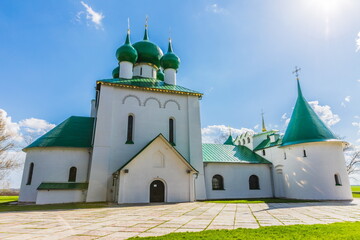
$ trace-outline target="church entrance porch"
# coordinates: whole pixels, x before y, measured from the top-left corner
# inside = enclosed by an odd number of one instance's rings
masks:
[[[165,200],[165,186],[163,182],[159,180],[154,180],[150,185],[150,202],[164,202]]]

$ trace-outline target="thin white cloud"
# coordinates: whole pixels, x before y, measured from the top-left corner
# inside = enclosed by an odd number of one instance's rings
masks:
[[[347,96],[343,99],[347,102],[350,102],[351,100],[351,96]]]
[[[318,101],[310,101],[309,103],[316,113],[321,119],[323,121],[329,126],[332,126],[339,122],[342,119],[340,119],[339,115],[333,113],[330,106],[327,105],[321,106]]]
[[[212,4],[206,6],[206,11],[211,12],[215,14],[226,14],[228,13],[227,10],[221,7],[216,3]]]
[[[41,119],[31,118],[25,119],[15,123],[5,110],[0,109],[0,117],[5,123],[5,128],[7,133],[11,135],[12,139],[10,140],[15,144],[15,148],[11,150],[6,152],[2,157],[15,159],[20,165],[20,167],[16,169],[10,171],[6,173],[2,173],[4,177],[0,182],[0,186],[6,187],[19,188],[22,174],[22,166],[25,160],[25,153],[21,151],[22,148],[29,144],[38,137],[44,134],[48,131],[52,129],[55,125]]]
[[[6,125],[6,129],[9,134],[11,134],[12,138],[16,143],[20,147],[25,147],[23,146],[29,143],[50,130],[55,127],[55,124],[48,123],[47,121],[41,119],[31,118],[25,119],[18,122],[13,122],[11,117],[7,113],[4,109],[0,109],[0,118],[4,120]]]
[[[105,16],[100,12],[96,12],[92,7],[85,3],[86,2],[81,1],[80,3],[83,5],[86,11],[87,12],[81,11],[79,11],[76,15],[75,19],[77,20],[75,21],[81,22],[81,19],[84,14],[85,16],[88,21],[88,26],[89,24],[90,26],[89,21],[94,25],[96,29],[103,29],[102,20],[103,20]]]
[[[357,46],[356,51],[357,53],[360,49],[360,33],[359,31],[356,41],[356,48]],[[360,81],[359,79],[358,81]]]
[[[235,138],[235,137],[240,135],[245,132],[249,131],[253,133],[255,132],[251,129],[244,128],[238,129],[230,127],[230,128],[224,125],[212,125],[201,129],[202,135],[202,142],[205,143],[223,143],[229,135],[230,130],[233,137]]]

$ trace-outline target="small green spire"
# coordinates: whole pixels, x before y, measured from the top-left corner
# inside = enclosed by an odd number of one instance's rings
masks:
[[[143,40],[148,41],[149,39],[148,34],[148,30],[146,26]]]
[[[224,143],[224,145],[234,145],[232,136],[230,134],[228,138]]]
[[[302,91],[301,90],[299,78],[295,79],[297,80],[297,86],[298,92],[298,96],[303,98]]]
[[[168,52],[173,52],[172,45],[172,41],[170,37],[169,39],[168,48]]]
[[[130,46],[130,29],[128,29],[126,38],[125,43],[125,44],[129,44]]]
[[[146,16],[145,29],[144,36],[143,40],[149,40],[148,33],[148,16]]]

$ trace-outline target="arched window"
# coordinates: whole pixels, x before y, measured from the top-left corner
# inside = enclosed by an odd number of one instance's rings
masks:
[[[337,186],[341,186],[342,185],[341,182],[339,174],[335,174],[334,176],[335,180],[335,185]]]
[[[307,157],[307,154],[305,148],[303,151],[303,157]]]
[[[142,68],[142,67],[140,67],[140,76],[142,76],[142,71],[143,73]]]
[[[173,118],[169,118],[169,142],[174,145],[175,145],[174,136],[174,120]]]
[[[262,155],[265,156],[266,154],[265,149],[262,150]]]
[[[26,185],[31,185],[33,173],[34,165],[34,163],[30,163],[29,169],[27,182]]]
[[[250,138],[248,136],[247,140],[247,143],[250,143]]]
[[[284,152],[284,159],[287,159],[286,152]]]
[[[129,115],[128,118],[127,134],[127,139],[126,144],[131,144],[135,143],[133,141],[133,125],[134,119],[133,115]]]
[[[76,180],[77,168],[75,167],[71,167],[69,171],[69,175],[68,182],[76,182]]]
[[[251,190],[255,190],[260,189],[259,184],[259,180],[258,176],[254,175],[251,175],[249,178],[249,189]]]
[[[243,145],[245,145],[245,139],[242,140]]]
[[[214,175],[212,179],[212,189],[215,190],[224,190],[223,177],[220,175]]]

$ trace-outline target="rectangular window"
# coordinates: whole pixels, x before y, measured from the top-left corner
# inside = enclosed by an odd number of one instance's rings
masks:
[[[133,127],[134,117],[131,115],[129,115],[128,118],[127,139],[126,144],[131,144],[135,143],[133,141]]]
[[[171,117],[169,120],[169,142],[173,144],[173,145],[175,144],[174,141],[174,121]]]
[[[305,148],[303,151],[303,157],[307,157],[307,154]]]
[[[264,157],[266,154],[265,150],[263,148],[262,153]]]

